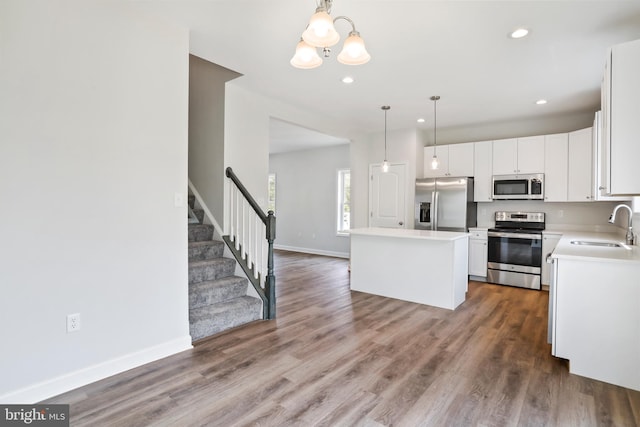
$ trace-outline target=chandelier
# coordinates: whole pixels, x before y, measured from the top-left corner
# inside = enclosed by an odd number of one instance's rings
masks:
[[[293,67],[304,69],[311,69],[320,66],[324,60],[318,55],[317,48],[322,48],[324,58],[329,57],[331,52],[330,48],[338,43],[340,37],[335,28],[334,24],[341,19],[350,23],[352,28],[337,59],[341,63],[348,65],[360,65],[368,62],[371,58],[365,47],[364,42],[351,19],[345,16],[339,16],[333,19],[330,15],[333,0],[317,0],[316,12],[311,18],[297,45],[295,54],[290,62]]]

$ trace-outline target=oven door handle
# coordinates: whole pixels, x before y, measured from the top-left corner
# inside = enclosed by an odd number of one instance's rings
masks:
[[[542,238],[543,237],[539,234],[532,234],[518,233],[496,232],[490,232],[492,231],[488,232],[488,237],[495,237],[516,238],[530,240],[538,240]]]

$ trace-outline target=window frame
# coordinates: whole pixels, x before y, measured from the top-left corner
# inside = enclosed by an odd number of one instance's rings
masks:
[[[276,210],[276,206],[277,184],[277,178],[275,173],[268,173],[267,194],[267,211],[272,210],[275,214]],[[273,182],[273,195],[271,192],[271,188]]]
[[[337,169],[337,204],[336,215],[337,213],[336,222],[337,220],[336,229],[336,234],[339,236],[349,236],[349,232],[351,224],[351,204],[350,200],[351,190],[350,168]],[[344,228],[344,208],[347,204],[349,215],[348,228]],[[345,175],[348,175],[348,183],[349,201],[345,203]]]

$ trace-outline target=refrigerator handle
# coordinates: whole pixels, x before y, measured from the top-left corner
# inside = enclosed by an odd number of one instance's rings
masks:
[[[432,196],[433,200],[432,207],[432,230],[438,230],[438,199],[439,193],[438,191],[434,191]]]

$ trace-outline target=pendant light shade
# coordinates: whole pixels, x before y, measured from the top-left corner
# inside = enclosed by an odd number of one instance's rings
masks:
[[[367,63],[371,58],[365,47],[364,42],[359,33],[353,30],[349,35],[344,44],[343,49],[337,58],[338,62],[348,65],[359,65]]]
[[[323,61],[321,57],[318,54],[316,49],[301,39],[297,45],[296,50],[294,57],[290,61],[291,65],[297,68],[306,69],[310,69],[315,68],[321,65]]]
[[[430,99],[435,102],[434,103],[434,155],[432,159],[431,165],[431,169],[436,171],[439,167],[439,161],[436,154],[437,136],[436,132],[437,124],[437,102],[440,98],[440,96],[432,96]]]
[[[384,112],[385,117],[384,128],[384,160],[382,164],[382,172],[386,174],[389,170],[390,165],[388,161],[387,160],[387,112],[390,108],[390,106],[382,106],[381,108]]]
[[[316,9],[316,13],[311,18],[307,29],[303,32],[302,37],[309,45],[316,47],[329,47],[334,45],[339,42],[340,37],[334,26],[333,20],[324,6],[321,6]]]

